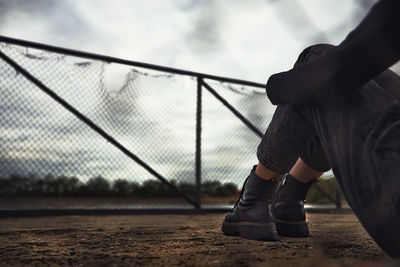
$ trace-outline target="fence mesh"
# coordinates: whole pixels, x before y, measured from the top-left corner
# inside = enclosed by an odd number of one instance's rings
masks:
[[[112,205],[117,202],[116,207],[121,207],[121,200],[116,201],[115,197],[132,197],[124,204],[135,208],[179,207],[185,204],[142,167],[124,154],[7,64],[0,60],[0,180],[2,184],[0,190],[4,206],[14,206],[20,201],[12,197],[43,196],[74,196],[66,201],[64,205]],[[8,44],[0,44],[1,50],[129,150],[140,158],[179,189],[191,197],[195,195],[196,107],[197,85],[196,77],[169,74],[128,66],[81,58]],[[233,204],[234,193],[247,176],[252,165],[257,161],[255,152],[260,138],[250,130],[211,94],[203,88],[202,115],[202,179],[203,204]],[[215,90],[257,127],[264,132],[272,116],[274,109],[261,88],[253,88],[206,80]],[[41,205],[55,205],[53,200],[42,200]],[[77,198],[98,197],[75,204]],[[20,205],[34,205],[22,201]]]

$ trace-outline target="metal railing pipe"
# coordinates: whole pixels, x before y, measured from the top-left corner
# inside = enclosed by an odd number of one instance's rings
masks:
[[[207,74],[203,73],[174,68],[158,65],[123,59],[100,54],[93,53],[64,48],[30,41],[13,38],[0,35],[0,42],[1,42],[33,48],[74,56],[95,60],[99,60],[108,62],[113,63],[117,63],[127,65],[159,71],[176,74],[189,76],[196,77],[204,77],[202,78],[237,84],[261,88],[265,88],[265,84],[259,83],[238,79]]]

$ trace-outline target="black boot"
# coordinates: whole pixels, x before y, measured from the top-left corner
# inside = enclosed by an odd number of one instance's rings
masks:
[[[309,231],[304,209],[304,205],[306,197],[312,182],[305,184],[299,181],[292,176],[288,174],[279,184],[276,192],[275,201],[273,205],[272,210],[278,234],[281,236],[292,237],[309,237]]]
[[[263,180],[255,174],[255,165],[253,169],[245,182],[239,199],[232,210],[225,218],[222,225],[222,231],[227,235],[240,235],[240,236],[248,239],[263,240],[277,240],[278,237],[271,209],[278,181],[271,181]]]

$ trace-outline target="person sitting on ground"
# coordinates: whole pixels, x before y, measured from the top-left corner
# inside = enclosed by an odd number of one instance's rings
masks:
[[[301,53],[293,69],[270,77],[266,87],[268,97],[277,107],[271,122],[258,148],[257,155],[259,162],[251,171],[246,181],[240,198],[233,209],[225,218],[222,224],[222,231],[228,235],[239,235],[245,238],[260,240],[276,240],[278,236],[299,237],[307,237],[309,233],[304,211],[304,201],[311,184],[327,170],[332,169],[349,204],[366,230],[382,249],[392,257],[400,257],[400,153],[400,77],[388,68],[400,59],[400,36],[398,15],[400,10],[400,0],[382,0],[377,2],[359,25],[337,46],[322,44],[311,46]]]

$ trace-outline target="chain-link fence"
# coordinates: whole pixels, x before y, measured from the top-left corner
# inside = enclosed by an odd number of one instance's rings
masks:
[[[237,197],[236,192],[248,174],[251,167],[257,161],[255,152],[261,136],[271,119],[274,109],[260,84],[138,63],[75,51],[66,50],[2,37],[0,68],[0,185],[1,209],[23,208],[28,209],[41,207],[58,209],[63,208],[149,209],[154,208],[164,209],[207,208],[226,208],[231,206]]]

